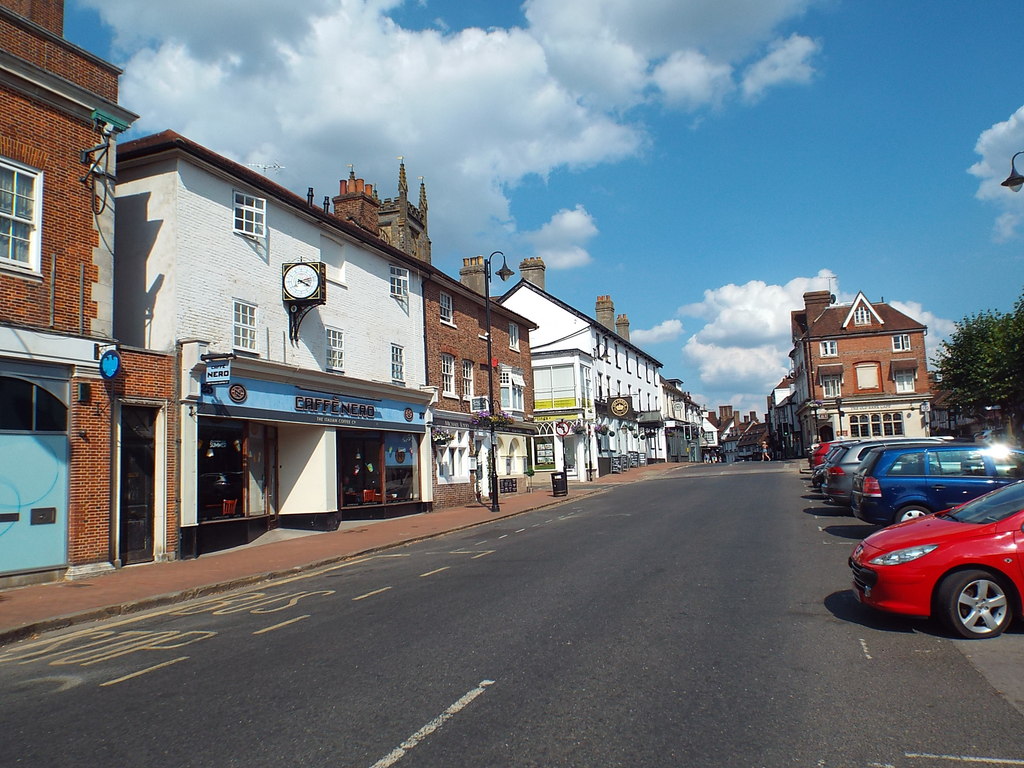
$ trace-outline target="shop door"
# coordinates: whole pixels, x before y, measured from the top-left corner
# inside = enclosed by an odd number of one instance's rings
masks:
[[[155,437],[156,409],[123,405],[121,414],[120,493],[119,518],[119,558],[123,565],[154,560],[154,518],[155,456],[156,452]]]

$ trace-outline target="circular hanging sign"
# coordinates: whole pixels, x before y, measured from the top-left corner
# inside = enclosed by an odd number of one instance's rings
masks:
[[[563,420],[556,422],[554,429],[557,436],[564,437],[570,433],[571,429],[571,425],[566,421]]]
[[[100,374],[103,379],[108,380],[112,379],[118,375],[122,368],[122,362],[121,357],[116,349],[108,349],[101,357],[99,363]]]

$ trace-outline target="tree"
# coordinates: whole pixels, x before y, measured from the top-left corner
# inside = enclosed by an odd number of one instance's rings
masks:
[[[1021,427],[1024,420],[1024,292],[1011,313],[1004,313],[988,310],[965,318],[956,324],[956,329],[949,339],[942,343],[935,362],[939,386],[950,393],[950,402],[966,413],[982,417],[997,407],[1001,412],[1012,435],[1021,435]]]

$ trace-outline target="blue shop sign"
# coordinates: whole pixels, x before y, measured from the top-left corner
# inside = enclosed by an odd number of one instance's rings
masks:
[[[202,415],[232,418],[245,418],[370,429],[388,429],[409,432],[425,432],[421,405],[392,399],[374,399],[316,390],[270,381],[240,378],[233,378],[229,387],[206,387],[199,400],[199,411]]]

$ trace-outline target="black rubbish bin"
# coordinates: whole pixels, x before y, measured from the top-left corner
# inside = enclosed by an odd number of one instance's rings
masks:
[[[552,488],[553,496],[566,496],[568,493],[568,485],[566,472],[554,472],[551,474]]]

